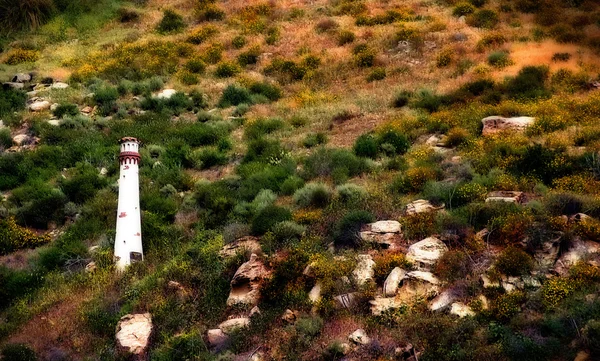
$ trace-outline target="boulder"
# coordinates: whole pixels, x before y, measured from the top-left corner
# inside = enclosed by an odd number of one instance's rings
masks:
[[[406,215],[416,215],[414,214],[429,212],[439,210],[444,208],[444,205],[439,206],[437,207],[433,205],[427,200],[420,199],[414,201],[410,203],[406,206]]]
[[[578,262],[583,260],[587,257],[595,254],[600,253],[600,244],[595,242],[587,241],[582,241],[578,239],[573,242],[573,243],[568,251],[562,254],[555,264],[554,269],[555,272],[562,276],[567,275],[570,268]]]
[[[370,227],[371,232],[378,233],[399,233],[401,230],[401,226],[400,222],[393,220],[383,220],[385,221],[380,221],[373,223],[369,225]]]
[[[212,329],[207,331],[207,339],[210,347],[216,350],[220,350],[224,348],[229,342],[229,336],[225,334],[222,330],[217,328],[218,329]]]
[[[448,251],[448,248],[442,241],[435,237],[429,237],[410,246],[407,252],[406,257],[407,260],[414,263],[417,267],[425,269],[433,266],[442,255]]]
[[[444,310],[450,306],[455,300],[455,296],[452,290],[446,290],[437,296],[429,303],[428,308],[432,311],[440,311]]]
[[[145,356],[149,345],[149,341],[153,330],[153,326],[150,312],[142,314],[129,314],[122,317],[119,321],[116,328],[116,334],[117,348],[123,352],[135,355],[137,359],[143,359]]]
[[[373,278],[374,274],[373,266],[374,268],[375,264],[373,260],[371,255],[366,254],[362,254],[357,256],[358,263],[356,267],[353,272],[353,277],[356,282],[359,286],[363,285]]]
[[[353,332],[353,333],[349,335],[348,339],[355,344],[360,345],[364,345],[370,343],[371,340],[363,329],[358,329]]]
[[[89,106],[85,106],[85,107],[81,109],[81,113],[88,114],[90,114],[93,110],[93,108]]]
[[[27,73],[16,73],[11,80],[11,82],[20,83],[26,83],[31,81],[32,79],[32,75]]]
[[[396,298],[400,301],[411,302],[419,298],[423,297],[427,299],[430,299],[436,296],[439,292],[439,287],[441,283],[431,272],[421,271],[413,271],[408,273],[407,273],[402,286],[398,291]]]
[[[369,301],[370,305],[371,313],[376,316],[380,315],[387,311],[391,309],[397,309],[402,307],[405,303],[395,297],[387,297],[389,298],[381,297],[377,297],[374,299]]]
[[[293,311],[287,308],[281,318],[284,321],[289,324],[294,324],[297,319],[298,315],[297,312]]]
[[[93,261],[91,262],[89,262],[85,267],[85,272],[90,273],[95,271],[97,267],[95,262]]]
[[[518,204],[523,203],[525,197],[523,192],[515,191],[495,191],[488,194],[485,201],[488,202],[493,202],[497,201],[510,203],[514,203]]]
[[[219,253],[223,258],[229,258],[234,256],[239,253],[249,254],[247,255],[255,254],[259,255],[262,254],[262,249],[257,237],[248,236],[247,237],[243,237],[231,243],[227,244],[223,247]]]
[[[52,89],[65,89],[69,87],[69,85],[65,83],[61,82],[55,82],[57,83],[53,83],[50,87]]]
[[[481,282],[484,288],[500,288],[501,286],[500,281],[494,281],[487,275],[486,274],[482,274],[480,277]]]
[[[593,218],[583,213],[579,213],[575,214],[570,217],[569,216],[569,221],[576,223],[583,222],[587,220],[591,220],[589,219]]]
[[[350,292],[352,293],[339,294],[341,295],[334,296],[334,300],[339,308],[351,309],[356,303],[360,295],[360,293],[356,292]]]
[[[57,103],[53,103],[50,108],[50,109],[53,113],[59,106],[59,104]]]
[[[49,121],[48,119],[48,124],[54,126],[58,126],[60,125],[60,121],[57,119],[50,119]]]
[[[240,329],[248,327],[250,323],[250,319],[246,317],[241,317],[239,318],[235,318],[227,320],[219,324],[218,328],[225,334],[228,335],[237,330]]]
[[[482,119],[483,126],[482,135],[486,136],[489,135],[495,134],[499,132],[507,130],[520,131],[524,130],[535,122],[535,118],[526,116],[516,117],[507,118],[499,116],[490,116]]]
[[[29,135],[25,134],[17,134],[19,135],[15,135],[12,140],[14,145],[18,146],[22,146],[30,142],[31,141],[31,137]]]
[[[451,305],[450,313],[458,316],[461,318],[470,316],[471,317],[475,316],[476,314],[471,308],[463,303],[459,302],[456,302]]]
[[[390,273],[386,279],[383,286],[383,292],[384,296],[391,297],[396,295],[399,286],[402,281],[406,275],[406,271],[396,266]]]
[[[48,101],[44,100],[38,100],[40,101],[35,101],[35,102],[29,105],[29,110],[35,112],[49,110],[52,104]]]
[[[231,282],[231,291],[227,301],[227,306],[233,306],[237,304],[248,305],[254,306],[258,303],[260,296],[260,286],[263,280],[269,277],[270,273],[256,254],[252,254],[249,261],[241,265],[235,274]]]
[[[24,85],[23,83],[15,82],[6,82],[2,84],[5,89],[9,89],[20,90],[24,89]]]
[[[548,241],[542,243],[539,250],[538,249],[534,255],[535,260],[544,268],[549,268],[553,267],[557,260],[560,249],[560,241],[562,234],[559,235]]]
[[[321,286],[322,288],[321,282],[317,281],[313,287],[310,291],[308,295],[309,300],[313,303],[314,303],[318,302],[321,298]]]
[[[400,233],[377,233],[369,231],[363,231],[358,234],[362,240],[366,242],[376,243],[385,249],[395,250],[399,248],[399,244],[402,239]]]
[[[478,296],[477,301],[479,301],[482,310],[487,310],[489,307],[489,302],[486,296],[482,294]]]
[[[177,93],[177,91],[173,89],[165,89],[158,93],[157,92],[156,98],[161,99],[170,99],[173,95]]]

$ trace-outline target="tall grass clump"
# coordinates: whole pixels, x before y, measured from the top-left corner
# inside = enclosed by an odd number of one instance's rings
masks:
[[[52,0],[0,0],[0,33],[8,33],[12,31],[17,31],[34,29],[40,26],[50,19],[54,12],[54,4]]]

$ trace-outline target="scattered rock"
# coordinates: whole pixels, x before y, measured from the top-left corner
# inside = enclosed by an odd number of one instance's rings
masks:
[[[420,213],[429,212],[439,210],[444,208],[444,205],[439,206],[437,207],[432,205],[429,201],[421,199],[413,201],[406,206],[406,214],[408,215],[412,215]]]
[[[374,274],[373,266],[374,268],[375,264],[373,260],[371,255],[366,254],[362,254],[357,256],[358,262],[356,267],[353,272],[353,276],[357,284],[360,286],[364,285],[365,283],[373,278]]]
[[[437,296],[429,303],[428,308],[432,311],[440,311],[444,310],[450,306],[454,302],[455,298],[454,293],[450,290],[446,290]]]
[[[60,125],[60,121],[57,119],[50,119],[49,121],[48,119],[48,124],[52,125],[53,126],[58,126]]]
[[[92,262],[89,262],[85,267],[85,272],[90,273],[95,271],[96,269],[96,264],[93,260]]]
[[[263,253],[258,238],[250,236],[246,236],[224,246],[219,253],[224,258],[228,258],[232,257],[241,252],[248,255],[255,254],[259,255]]]
[[[219,324],[218,328],[222,331],[223,331],[224,334],[229,335],[233,332],[239,329],[248,327],[250,323],[250,319],[246,317],[241,317],[239,318],[235,318],[227,320]]]
[[[569,216],[569,221],[576,223],[578,223],[584,221],[589,220],[593,217],[591,217],[583,213],[578,213],[574,215],[573,214],[570,218]]]
[[[489,276],[485,275],[487,274],[482,274],[480,277],[480,279],[484,288],[497,288],[501,287],[500,281],[492,281]]]
[[[27,73],[18,73],[14,75],[11,81],[11,82],[20,83],[26,83],[31,81],[32,79],[32,75]]]
[[[296,323],[295,322],[297,318],[297,312],[287,309],[282,316],[281,319],[286,322],[290,324]]]
[[[600,253],[600,244],[595,242],[587,241],[575,240],[568,251],[562,254],[555,264],[554,269],[555,272],[562,276],[568,274],[569,269],[578,262],[583,260],[587,256],[598,253]]]
[[[360,295],[360,293],[356,292],[353,292],[349,293],[341,294],[333,297],[339,307],[341,308],[350,309],[355,305],[357,300]]]
[[[406,271],[396,266],[390,273],[386,279],[383,286],[383,292],[384,296],[391,297],[396,295],[399,286],[402,281],[406,275]]]
[[[400,222],[392,220],[383,220],[385,221],[380,221],[373,223],[369,225],[371,228],[371,232],[378,233],[399,233],[401,230],[401,226]]]
[[[536,260],[542,267],[547,268],[553,267],[557,260],[560,249],[560,241],[562,234],[558,234],[557,236],[550,240],[542,243],[539,250],[537,250],[534,256]]]
[[[50,109],[51,105],[51,103],[45,100],[41,101],[37,101],[29,105],[29,110],[34,112],[43,111]]]
[[[379,244],[382,248],[387,249],[394,250],[399,248],[399,244],[402,238],[399,233],[377,233],[369,231],[362,231],[359,235],[362,240],[366,242],[370,242]]]
[[[81,113],[90,114],[93,110],[93,108],[89,106],[85,106],[85,107],[81,109]]]
[[[55,82],[57,83],[53,83],[50,87],[52,89],[65,89],[69,87],[69,85],[65,83],[61,82]]]
[[[210,347],[216,350],[220,350],[226,347],[229,342],[229,336],[224,333],[221,329],[212,329],[207,331],[207,339]]]
[[[102,176],[106,176],[108,172],[107,168],[103,167],[102,167],[99,172],[99,175]]]
[[[402,286],[399,290],[396,297],[401,301],[411,302],[420,297],[430,299],[436,296],[439,292],[439,286],[441,282],[431,272],[421,271],[413,271],[408,273],[407,273]]]
[[[54,112],[58,107],[60,105],[57,103],[53,103],[50,108],[50,110]]]
[[[496,191],[488,194],[485,201],[488,202],[493,202],[498,201],[510,203],[514,203],[519,204],[524,202],[525,198],[524,193],[517,191]]]
[[[506,130],[522,131],[535,122],[535,118],[526,116],[518,117],[507,118],[499,116],[490,116],[482,119],[483,126],[482,135],[486,136],[494,134]]]
[[[322,286],[320,281],[317,281],[313,287],[310,291],[308,295],[309,300],[313,303],[314,303],[318,302],[321,298],[321,288]]]
[[[486,310],[489,308],[489,302],[486,296],[482,294],[483,295],[479,295],[477,299],[480,303],[481,305],[481,309]]]
[[[363,329],[358,329],[355,331],[348,337],[350,341],[358,345],[364,345],[370,343],[371,340]]]
[[[397,309],[403,306],[405,303],[395,297],[390,297],[386,298],[382,297],[376,297],[375,299],[368,301],[371,305],[371,313],[376,316],[380,315],[387,311],[391,309]]]
[[[2,84],[5,89],[9,89],[20,90],[24,89],[24,85],[23,83],[13,82],[6,82]]]
[[[463,303],[460,302],[456,302],[451,305],[450,313],[458,316],[461,318],[469,316],[473,317],[477,314],[468,306]]]
[[[135,355],[138,359],[142,359],[145,357],[149,344],[150,337],[153,330],[153,326],[150,312],[142,314],[129,314],[124,316],[119,320],[116,331],[117,348],[124,352]]]
[[[407,252],[406,257],[407,260],[416,264],[420,268],[428,268],[435,264],[440,257],[446,252],[448,251],[448,247],[440,240],[434,237],[429,237],[410,246]]]
[[[255,305],[258,303],[260,296],[260,286],[263,280],[270,276],[269,272],[256,254],[252,254],[249,261],[241,265],[235,274],[231,282],[231,291],[227,301],[227,306],[232,306],[238,304]]]
[[[173,89],[164,89],[156,95],[156,98],[161,99],[170,99],[173,95],[177,93],[177,91]]]
[[[29,135],[25,134],[18,134],[20,135],[15,135],[12,140],[14,145],[18,146],[22,146],[29,143],[31,141],[31,137]]]

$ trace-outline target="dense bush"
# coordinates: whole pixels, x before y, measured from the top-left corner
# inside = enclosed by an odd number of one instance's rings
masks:
[[[16,220],[21,224],[38,228],[46,229],[50,221],[61,223],[64,221],[64,207],[67,202],[67,198],[60,190],[56,189],[45,183],[40,183],[36,184],[23,186],[14,190],[9,201],[17,206]]]
[[[185,23],[182,16],[174,11],[170,9],[163,10],[163,17],[157,26],[157,31],[163,34],[181,32],[185,26]]]
[[[252,46],[254,47],[251,47],[245,51],[240,53],[237,58],[238,63],[242,66],[252,65],[257,63],[261,54],[260,47],[256,46]]]
[[[13,112],[21,110],[25,108],[26,101],[27,97],[24,92],[10,89],[5,89],[0,86],[0,117],[11,115]]]
[[[471,26],[478,27],[486,29],[491,29],[495,27],[499,22],[498,14],[494,11],[489,9],[482,9],[476,11],[472,14],[467,17],[467,23]]]
[[[218,29],[213,26],[204,26],[196,29],[191,32],[187,39],[188,42],[198,45],[204,42],[218,33]]]
[[[306,159],[304,171],[307,178],[313,178],[327,176],[333,176],[335,183],[343,183],[350,177],[356,176],[368,170],[367,164],[363,159],[359,158],[347,150],[337,149],[319,148]]]
[[[271,205],[264,208],[257,213],[252,220],[251,227],[253,235],[261,235],[272,229],[278,223],[286,221],[290,221],[292,218],[291,212],[286,208],[281,207],[273,205]]]
[[[515,77],[508,82],[506,86],[510,96],[513,98],[522,99],[531,99],[549,96],[549,94],[547,90],[545,84],[549,76],[549,70],[547,66],[526,66],[520,70],[516,77]]]
[[[529,273],[533,268],[534,263],[532,257],[522,250],[513,246],[509,246],[503,250],[501,254],[498,257],[495,264],[495,268],[502,273],[509,276],[520,276]]]
[[[442,255],[442,256],[437,262],[435,266],[435,273],[440,279],[451,283],[466,278],[470,271],[470,263],[468,255],[464,252],[456,250],[450,250]]]
[[[3,360],[20,361],[37,361],[38,359],[34,351],[30,347],[25,344],[13,344],[4,345],[0,354]]]
[[[54,5],[52,0],[29,0],[23,1],[5,0],[0,2],[0,33],[7,33],[14,31],[24,30],[37,28],[51,18],[54,12]]]
[[[312,207],[321,208],[326,206],[330,202],[331,198],[331,190],[326,184],[320,183],[308,183],[302,188],[297,190],[294,194],[293,199],[296,204],[302,207]]]
[[[337,42],[339,46],[342,46],[351,43],[355,40],[355,35],[353,32],[346,30],[342,31],[340,31],[337,37]]]
[[[348,248],[346,247],[354,248],[360,245],[361,241],[359,233],[363,225],[373,222],[375,218],[370,212],[363,210],[358,210],[354,211],[351,211],[344,215],[337,223],[334,230],[334,242],[337,247]]]
[[[466,2],[460,2],[454,6],[452,14],[458,17],[468,15],[474,13],[476,9],[474,5],[470,3]]]
[[[81,163],[77,165],[75,174],[70,178],[62,180],[60,184],[61,189],[70,201],[81,204],[87,200],[94,197],[96,192],[107,184],[106,178],[100,178],[98,171],[92,165]]]
[[[0,255],[5,255],[17,250],[27,248],[35,248],[46,243],[50,242],[50,237],[47,235],[38,235],[27,229],[16,224],[14,218],[10,218],[8,219],[0,219]]]
[[[233,84],[226,87],[224,91],[219,102],[219,106],[223,108],[231,106],[236,106],[240,104],[251,104],[251,94],[249,90],[245,88],[238,85]]]
[[[224,78],[231,77],[241,72],[241,68],[236,64],[232,62],[229,62],[225,61],[218,64],[217,67],[215,71],[215,75],[220,78]]]

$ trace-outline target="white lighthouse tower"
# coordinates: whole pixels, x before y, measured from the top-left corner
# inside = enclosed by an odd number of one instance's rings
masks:
[[[141,223],[139,199],[139,163],[141,158],[139,152],[139,143],[136,138],[128,137],[120,139],[120,154],[119,158],[120,164],[118,209],[117,214],[116,231],[114,253],[117,271],[122,271],[131,263],[143,260],[143,252],[141,230]]]

